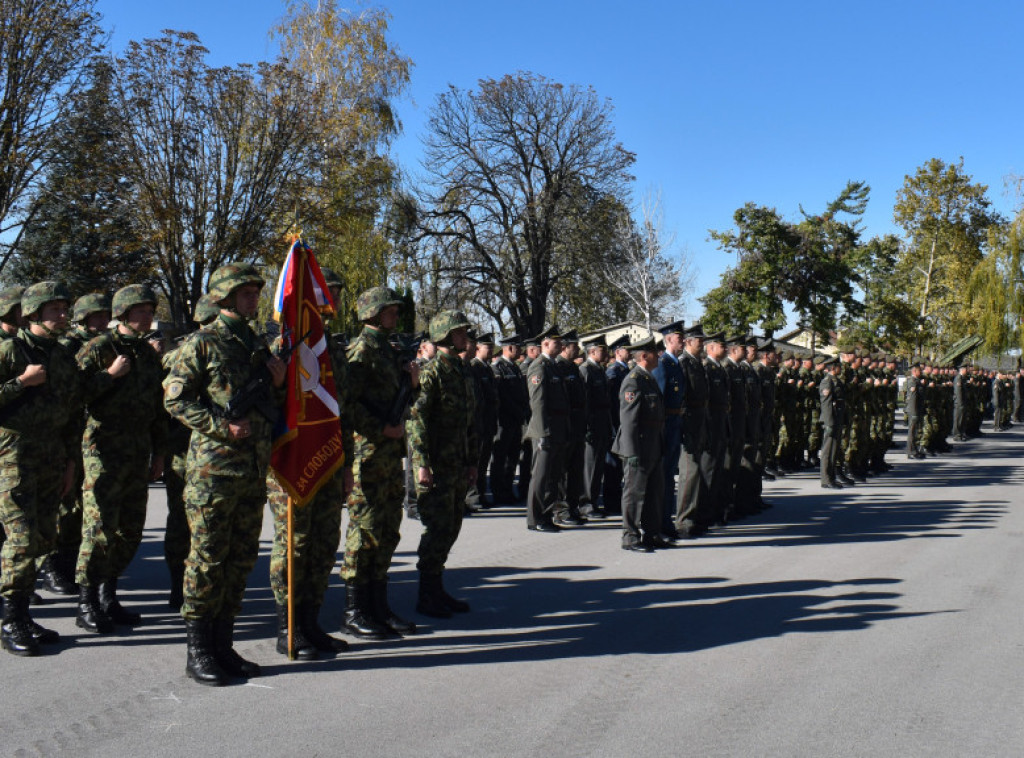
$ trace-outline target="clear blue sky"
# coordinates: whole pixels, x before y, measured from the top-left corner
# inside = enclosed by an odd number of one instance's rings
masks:
[[[414,64],[409,97],[398,104],[405,131],[394,152],[405,169],[415,174],[423,125],[433,98],[449,84],[471,89],[477,81],[524,69],[561,82],[589,85],[614,104],[617,135],[626,148],[637,153],[635,196],[660,188],[667,225],[698,267],[697,296],[715,286],[731,258],[707,240],[707,230],[730,228],[734,210],[748,201],[773,206],[789,218],[797,218],[800,203],[809,212],[822,208],[850,179],[867,181],[873,191],[864,223],[866,237],[893,231],[891,206],[904,177],[933,156],[951,162],[963,155],[967,172],[986,185],[997,209],[1010,214],[1017,201],[1003,192],[1004,176],[1024,172],[1021,145],[1023,59],[1019,39],[1024,23],[1024,2],[787,1],[611,2],[600,0],[490,2],[395,0],[380,3],[392,13],[391,40]],[[166,4],[124,0],[99,0],[116,52],[130,39],[158,36],[162,28],[196,31],[210,51],[212,64],[249,62],[274,56],[266,31],[284,11],[279,0],[179,0]],[[687,318],[699,316],[700,304],[691,301]]]

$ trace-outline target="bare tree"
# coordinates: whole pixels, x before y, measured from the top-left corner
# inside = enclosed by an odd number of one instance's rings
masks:
[[[624,214],[619,220],[617,254],[602,263],[602,272],[609,286],[616,287],[629,303],[630,317],[645,324],[650,332],[653,324],[684,308],[694,289],[697,273],[687,253],[676,248],[675,235],[666,230],[660,193],[648,192],[641,202],[638,220]]]
[[[589,88],[562,85],[532,73],[521,73],[496,80],[480,80],[478,92],[462,91],[452,87],[438,97],[429,121],[424,166],[427,176],[419,200],[419,239],[428,242],[419,249],[421,267],[485,311],[497,323],[511,322],[520,333],[538,333],[546,319],[553,290],[580,262],[558,254],[558,232],[586,199],[583,191],[626,198],[634,155],[615,141],[611,105]]]
[[[54,125],[60,121],[70,94],[74,91],[87,63],[102,48],[103,38],[95,11],[95,0],[0,0],[0,238],[14,231],[13,241],[0,243],[0,271],[5,266],[20,239],[27,196],[51,157],[51,139]]]
[[[160,284],[169,300],[173,321],[186,324],[211,272],[228,260],[275,261],[282,253],[295,187],[301,181],[309,133],[305,113],[306,90],[301,76],[278,64],[210,69],[205,63],[206,51],[194,33],[166,31],[163,38],[130,44],[125,55],[116,60],[119,110],[122,115],[130,177],[137,190],[137,217],[158,264]]]

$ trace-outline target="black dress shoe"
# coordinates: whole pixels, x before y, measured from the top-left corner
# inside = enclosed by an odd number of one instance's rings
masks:
[[[556,517],[555,522],[557,526],[582,526],[586,524],[587,520],[581,516],[577,515],[569,514],[561,517]]]
[[[675,547],[675,543],[668,540],[660,535],[657,535],[650,538],[647,543],[652,549],[666,549]]]
[[[561,528],[553,523],[549,522],[541,522],[534,525],[528,525],[528,529],[534,531],[552,533],[557,533],[561,531]]]
[[[654,548],[649,544],[645,544],[642,542],[638,542],[634,543],[629,543],[621,545],[623,550],[645,553],[654,553]]]
[[[829,482],[821,484],[822,488],[829,489],[843,489],[842,485],[834,481]]]

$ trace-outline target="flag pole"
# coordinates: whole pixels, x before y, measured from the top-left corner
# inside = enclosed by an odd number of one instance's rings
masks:
[[[289,660],[295,660],[294,635],[294,607],[293,578],[294,574],[293,567],[293,499],[288,496],[287,505],[287,594],[287,607],[288,627],[287,644]]]

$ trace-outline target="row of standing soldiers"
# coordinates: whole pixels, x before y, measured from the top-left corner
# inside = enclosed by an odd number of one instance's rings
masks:
[[[660,392],[665,417],[662,425],[660,519],[643,546],[663,547],[680,538],[697,538],[709,529],[770,507],[761,494],[761,482],[805,468],[820,468],[822,486],[838,489],[892,469],[885,456],[892,445],[901,388],[897,357],[846,343],[838,344],[838,357],[777,347],[771,339],[703,333],[700,323],[687,329],[681,321],[661,326],[657,362],[650,372]],[[482,335],[466,356],[476,380],[480,448],[477,483],[467,502],[473,508],[486,501],[487,471],[496,503],[527,499],[529,529],[551,533],[621,509],[623,483],[629,474],[615,448],[621,410],[630,404],[620,395],[623,381],[636,366],[637,347],[624,338],[608,346],[602,336],[581,342],[574,329],[563,334],[554,326],[532,339],[501,339],[502,355],[491,362],[491,335]],[[998,421],[1020,413],[1021,377],[993,376],[973,367],[950,368],[922,364],[920,412],[914,401],[913,455],[920,449],[934,454],[951,450],[946,438],[965,439],[976,434],[991,401]],[[636,545],[638,533],[624,533],[623,547]],[[519,471],[519,494],[512,491],[517,467]],[[524,344],[528,355],[519,361]]]

